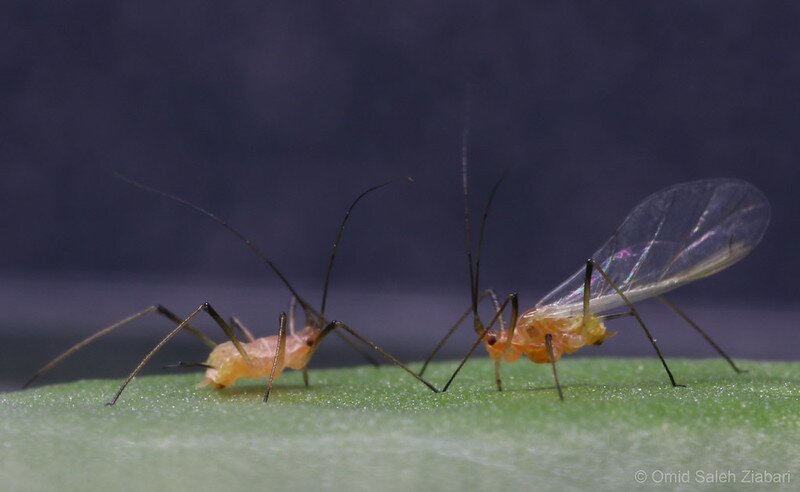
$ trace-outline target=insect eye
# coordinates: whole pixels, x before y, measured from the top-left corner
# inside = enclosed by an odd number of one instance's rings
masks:
[[[495,335],[494,334],[490,334],[487,338],[487,342],[490,346],[494,345],[497,341],[497,339]]]
[[[314,339],[310,337],[306,339],[306,345],[310,347],[314,345]]]

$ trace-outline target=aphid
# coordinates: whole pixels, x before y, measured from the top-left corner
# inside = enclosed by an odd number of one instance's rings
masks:
[[[515,362],[524,355],[533,362],[551,364],[556,388],[561,400],[563,396],[555,364],[565,354],[571,354],[585,346],[601,344],[614,333],[607,332],[605,321],[632,315],[641,327],[661,362],[673,386],[679,386],[668,366],[655,340],[634,306],[637,301],[655,297],[695,329],[737,372],[742,372],[725,352],[690,317],[661,295],[683,285],[717,273],[743,258],[759,243],[769,222],[770,208],[766,197],[754,186],[744,181],[732,179],[706,179],[674,185],[648,197],[635,207],[607,242],[588,259],[583,267],[519,317],[517,294],[512,294],[500,305],[491,291],[478,295],[480,254],[486,217],[501,180],[494,186],[485,210],[478,237],[476,262],[473,266],[468,198],[466,147],[468,132],[465,128],[462,152],[463,193],[474,328],[479,337],[441,391],[446,391],[464,364],[482,341],[495,365],[495,379],[498,390],[502,390],[500,361]],[[478,313],[478,304],[486,295],[493,298],[496,313],[488,325],[483,324]],[[419,373],[423,374],[428,363],[469,313],[465,313],[438,344]],[[507,327],[503,325],[502,314],[510,303],[512,312]],[[608,313],[624,305],[626,312]],[[499,330],[493,327],[499,321]]]
[[[259,248],[236,229],[214,214],[177,196],[149,187],[118,174],[117,177],[138,188],[168,198],[192,209],[220,224],[251,249],[273,271],[292,294],[290,304],[287,336],[287,317],[283,312],[279,317],[279,335],[256,338],[234,316],[228,324],[208,302],[204,302],[183,320],[162,305],[153,305],[99,331],[66,350],[36,372],[22,387],[27,387],[40,376],[88,344],[132,322],[150,314],[160,314],[178,325],[152,349],[130,374],[107,405],[114,405],[128,384],[163,346],[181,331],[186,330],[212,349],[206,363],[178,363],[173,367],[202,367],[206,369],[205,378],[198,386],[210,386],[220,389],[231,385],[241,378],[268,378],[264,396],[267,402],[274,381],[287,368],[303,371],[304,384],[308,386],[307,365],[324,338],[332,332],[342,337],[350,346],[376,365],[375,361],[359,349],[344,333],[378,353],[435,392],[436,388],[394,357],[341,321],[329,321],[325,316],[326,302],[331,273],[338,246],[350,214],[360,200],[370,193],[396,181],[390,181],[372,187],[358,195],[348,208],[337,232],[327,268],[320,308],[316,310],[300,296],[288,280]],[[207,313],[224,332],[229,341],[217,344],[203,333],[190,325],[190,321],[202,312]],[[294,314],[298,302],[304,312],[306,320],[303,330],[295,331]],[[239,330],[246,339],[245,344],[239,341],[231,325]]]

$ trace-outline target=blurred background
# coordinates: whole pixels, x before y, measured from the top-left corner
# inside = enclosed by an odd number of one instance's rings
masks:
[[[717,276],[682,289],[673,296],[736,357],[796,359],[798,346],[796,284],[798,272],[800,145],[800,5],[791,1],[626,2],[586,4],[560,1],[495,5],[490,2],[211,2],[205,1],[116,3],[82,0],[67,3],[8,1],[0,3],[0,341],[0,386],[11,388],[61,350],[95,330],[156,302],[185,315],[206,299],[224,315],[237,314],[258,334],[274,333],[278,313],[288,305],[288,292],[257,258],[218,225],[174,203],[135,189],[110,176],[113,170],[188,199],[223,216],[263,248],[309,301],[318,306],[327,259],[336,229],[351,199],[369,186],[399,176],[414,176],[414,184],[397,184],[367,197],[350,219],[334,272],[328,310],[405,360],[419,360],[469,304],[460,190],[460,143],[466,86],[472,93],[470,170],[473,210],[478,215],[496,178],[510,170],[492,211],[483,258],[482,284],[503,293],[518,291],[526,307],[579,268],[642,198],[672,183],[708,177],[736,177],[755,183],[772,202],[772,222],[760,246],[744,261]],[[111,336],[62,367],[46,380],[125,375],[171,325],[153,317]],[[713,352],[660,305],[642,307],[668,356],[713,356]],[[620,336],[589,355],[651,355],[649,344],[633,324],[619,321]],[[168,361],[205,359],[205,348],[183,335],[153,364],[152,372]],[[360,359],[333,339],[317,355],[311,367],[358,363]],[[458,356],[470,338],[467,329],[443,355]],[[219,338],[218,330],[205,320],[198,323]]]

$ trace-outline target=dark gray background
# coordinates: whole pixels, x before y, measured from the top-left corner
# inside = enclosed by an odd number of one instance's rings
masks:
[[[483,279],[501,292],[524,291],[527,305],[579,267],[644,196],[673,183],[705,177],[733,176],[755,183],[771,200],[774,218],[761,245],[742,264],[676,294],[679,301],[720,307],[748,304],[769,314],[796,306],[800,201],[797,196],[800,113],[800,8],[795,1],[634,2],[303,2],[36,2],[0,3],[0,275],[3,279],[6,347],[27,347],[36,365],[58,345],[153,302],[174,303],[187,312],[203,300],[223,299],[222,311],[251,312],[266,331],[287,297],[263,302],[264,292],[282,292],[274,276],[221,228],[175,204],[135,190],[109,176],[112,169],[185,197],[221,214],[263,247],[316,304],[335,229],[350,199],[368,186],[395,176],[412,175],[416,183],[383,190],[367,199],[352,217],[336,268],[331,305],[335,317],[377,319],[368,330],[376,338],[394,332],[395,349],[412,358],[445,328],[430,320],[455,316],[468,297],[461,216],[459,162],[465,86],[472,85],[471,180],[475,210],[482,206],[492,184],[507,167],[511,171],[492,213],[485,250]],[[797,342],[794,325],[771,328]],[[387,293],[362,305],[358,293]],[[405,306],[403,322],[388,309]],[[407,305],[387,295],[414,296]],[[5,371],[23,370],[9,362]]]

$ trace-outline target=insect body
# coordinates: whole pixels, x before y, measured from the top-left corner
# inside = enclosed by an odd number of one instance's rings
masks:
[[[327,324],[322,328],[309,324],[295,334],[293,313],[290,309],[289,333],[286,335],[285,318],[282,314],[279,323],[279,334],[254,339],[247,329],[245,335],[249,341],[240,345],[243,350],[239,351],[233,341],[224,342],[214,347],[205,363],[200,365],[206,367],[205,378],[197,387],[211,386],[220,389],[233,385],[238,379],[268,377],[270,382],[279,378],[285,369],[306,371],[307,366],[323,338],[337,328],[343,329],[383,355],[395,363],[400,363],[395,358],[359,335],[348,326],[336,321]]]
[[[242,347],[247,355],[247,359],[240,353],[232,342],[226,342],[218,345],[213,349],[205,363],[206,367],[205,379],[198,386],[211,386],[220,389],[233,385],[238,379],[245,378],[279,377],[285,368],[302,370],[306,368],[312,356],[320,330],[309,326],[298,334],[291,333],[282,340],[280,335],[262,337],[243,344]]]
[[[359,350],[350,337],[374,350],[435,392],[436,388],[389,354],[345,324],[339,321],[330,321],[324,316],[330,276],[338,245],[350,214],[358,202],[366,195],[393,182],[388,182],[369,188],[358,196],[349,207],[339,228],[333,247],[326,274],[321,306],[318,311],[302,298],[269,258],[264,253],[237,230],[215,215],[202,208],[174,195],[142,185],[123,176],[118,177],[134,186],[178,202],[214,220],[240,239],[278,276],[292,294],[292,299],[288,324],[290,333],[286,333],[287,318],[283,313],[279,320],[279,334],[256,339],[235,317],[228,324],[209,303],[203,303],[183,320],[161,305],[151,306],[92,335],[65,351],[39,370],[24,384],[25,388],[41,375],[93,341],[149,314],[160,314],[178,325],[152,349],[130,374],[109,403],[114,405],[124,389],[157,352],[178,333],[185,330],[198,338],[212,350],[206,363],[188,364],[181,362],[176,366],[189,367],[201,366],[206,369],[205,379],[199,385],[223,388],[231,385],[241,378],[269,377],[263,400],[268,399],[274,381],[287,368],[303,371],[304,382],[308,385],[307,365],[324,338],[331,333],[339,335],[353,348],[377,365],[370,357]],[[207,313],[226,335],[229,341],[218,345],[189,323],[202,312]],[[296,333],[294,328],[295,308],[298,302],[306,317],[305,327]],[[232,327],[237,327],[247,340],[244,344],[238,340]]]
[[[569,317],[542,317],[534,309],[522,315],[518,321],[510,341],[508,330],[502,330],[498,333],[488,333],[485,343],[487,351],[493,360],[498,361],[514,362],[524,355],[534,363],[551,363],[545,338],[550,335],[554,357],[557,361],[562,354],[571,354],[585,346],[602,344],[604,340],[613,334],[608,332],[602,320],[594,315]]]
[[[536,362],[550,362],[544,346],[544,336],[551,334],[555,361],[564,353],[571,353],[583,346],[600,344],[609,336],[601,318],[594,315],[662,294],[690,282],[712,275],[740,260],[755,247],[763,235],[769,220],[769,204],[763,194],[753,186],[743,181],[727,179],[712,179],[679,184],[652,195],[637,206],[607,242],[594,254],[588,264],[538,302],[536,306],[520,316],[509,346],[508,332],[493,336],[489,333],[486,344],[494,359],[501,349],[505,358],[521,350]],[[489,344],[496,338],[504,348]]]
[[[685,284],[713,275],[743,258],[759,243],[769,222],[770,208],[766,197],[750,183],[733,179],[710,179],[678,184],[651,195],[635,207],[607,242],[595,252],[582,268],[547,295],[532,308],[518,316],[517,294],[512,294],[501,304],[494,300],[496,313],[488,325],[484,325],[478,314],[478,258],[473,266],[469,233],[469,209],[467,199],[466,159],[462,155],[465,214],[468,234],[467,251],[471,277],[472,310],[478,339],[444,387],[445,392],[463,365],[482,341],[495,364],[497,388],[501,390],[500,361],[513,362],[525,356],[533,362],[551,364],[559,395],[563,398],[558,380],[555,363],[565,354],[571,354],[585,346],[601,344],[612,335],[605,327],[606,321],[626,316],[633,316],[644,331],[666,371],[673,386],[678,386],[655,340],[632,303],[654,297],[674,311],[704,337],[737,373],[742,371],[702,329],[662,295]],[[478,252],[481,246],[487,213],[497,190],[497,184],[490,197],[479,233]],[[432,358],[459,324],[455,324],[427,359]],[[503,312],[511,304],[511,318],[507,326],[503,326]],[[627,311],[608,313],[624,306]],[[493,328],[499,320],[500,328]]]

